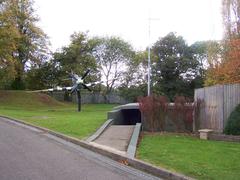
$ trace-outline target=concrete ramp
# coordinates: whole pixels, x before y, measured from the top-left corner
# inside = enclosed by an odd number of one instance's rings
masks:
[[[138,139],[142,126],[141,122],[142,122],[141,112],[140,112],[138,103],[131,103],[133,104],[128,104],[116,107],[112,111],[108,112],[108,119],[93,135],[89,137],[86,141],[92,145],[116,153],[120,154],[125,155],[130,158],[134,158],[135,156]]]
[[[135,125],[111,125],[96,139],[93,142],[99,145],[100,145],[112,148],[110,149],[115,149],[120,152],[125,153],[127,152],[127,149],[133,133]]]

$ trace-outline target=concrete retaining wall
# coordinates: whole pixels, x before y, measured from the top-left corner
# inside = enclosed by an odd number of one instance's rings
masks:
[[[239,142],[240,144],[240,136],[227,135],[215,133],[211,133],[210,135],[209,133],[209,140],[223,141],[234,142]]]

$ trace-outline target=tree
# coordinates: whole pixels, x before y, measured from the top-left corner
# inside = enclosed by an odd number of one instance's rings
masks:
[[[207,85],[223,84],[236,83],[240,83],[240,39],[231,39],[233,40],[225,41],[224,45],[225,47],[224,51],[222,55],[222,61],[214,66],[208,69],[206,82],[204,83]]]
[[[74,33],[71,37],[71,42],[69,46],[64,47],[59,51],[61,52],[55,52],[53,57],[53,61],[59,66],[59,70],[61,71],[61,78],[63,79],[69,77],[69,73],[72,71],[77,74],[82,75],[86,72],[87,68],[91,70],[89,76],[86,76],[87,80],[91,81],[100,80],[100,75],[98,71],[96,61],[93,55],[94,48],[95,48],[97,44],[97,40],[93,38],[93,39],[88,38],[87,33],[84,33],[80,32],[78,33]]]
[[[225,33],[224,40],[217,46],[210,46],[211,49],[217,49],[216,51],[212,51],[213,58],[215,62],[211,64],[207,72],[207,76],[206,78],[205,85],[210,85],[230,83],[239,83],[240,81],[240,53],[239,54],[240,48],[240,0],[222,0],[222,10],[223,24],[225,29]]]
[[[126,71],[124,76],[123,83],[126,87],[131,86],[145,84],[147,83],[147,63],[148,53],[145,49],[145,51],[140,51],[135,53],[134,57],[127,65],[127,71]]]
[[[238,0],[224,0],[222,1],[223,5],[222,11],[223,13],[223,22],[225,29],[225,39],[224,43],[225,49],[223,57],[223,61],[217,69],[216,71],[219,77],[221,77],[222,82],[220,83],[239,83],[240,81],[240,1]]]
[[[16,51],[16,44],[19,37],[19,33],[14,25],[14,20],[11,18],[13,13],[10,8],[6,8],[7,4],[7,1],[1,1],[0,4],[0,40],[1,38],[0,45],[0,88],[3,88],[8,85],[8,82],[11,81],[15,78],[16,72],[14,67],[16,62],[12,55],[12,52]]]
[[[199,63],[198,67],[199,75],[202,77],[200,78],[204,78],[204,73],[207,68],[208,64],[208,51],[209,41],[199,41],[197,42],[196,42],[190,46],[191,49],[193,53],[193,56]]]
[[[12,86],[15,89],[24,89],[24,73],[27,68],[33,64],[38,63],[45,60],[48,56],[48,46],[47,38],[43,31],[38,27],[36,25],[38,18],[34,13],[33,4],[33,0],[3,0],[1,4],[1,31],[0,35],[5,39],[9,37],[9,36],[13,36],[13,38],[10,38],[10,43],[6,48],[7,53],[2,59],[8,67],[10,66],[16,72],[15,76],[15,80],[13,81]],[[6,40],[0,43],[1,50],[6,43]],[[5,32],[10,30],[7,35]]]
[[[238,0],[222,0],[222,12],[223,22],[225,30],[225,39],[240,38],[240,1]]]
[[[142,83],[142,84],[131,85],[127,87],[125,86],[121,86],[118,88],[120,96],[121,96],[129,102],[137,102],[138,98],[141,97],[147,96],[147,85],[146,83]]]
[[[137,102],[138,97],[147,95],[147,60],[148,56],[147,51],[140,51],[135,53],[134,57],[128,64],[126,68],[126,72],[124,72],[123,77],[121,80],[121,84],[119,88],[118,89],[120,93],[120,95],[126,99],[130,102]]]
[[[102,79],[106,80],[106,91],[104,92],[106,100],[107,102],[107,97],[106,95],[113,91],[113,89],[118,85],[116,84],[120,84],[119,80],[123,78],[124,74],[125,71],[126,73],[126,68],[132,60],[134,56],[134,52],[132,48],[128,43],[117,37],[111,37],[109,38],[99,38],[99,43],[95,49],[94,54],[94,58],[95,56],[98,66],[99,70],[101,74]]]
[[[163,94],[168,96],[172,101],[175,95],[179,95],[192,96],[193,94],[193,89],[190,89],[190,83],[194,80],[198,73],[196,68],[198,65],[198,61],[194,58],[190,47],[189,47],[181,36],[177,36],[173,33],[170,33],[164,37],[160,39],[154,44],[153,48],[153,52],[157,58],[157,60],[153,67],[153,79],[155,84],[154,87],[154,91],[159,94]]]
[[[198,71],[197,75],[194,80],[195,86],[195,88],[199,88],[205,85],[208,85],[214,82],[215,81],[215,77],[214,76],[210,76],[210,71],[219,64],[222,59],[222,52],[223,50],[221,42],[215,41],[198,41],[200,42],[196,42],[190,46],[191,50],[192,50],[194,59],[196,59],[198,61],[198,65],[196,68],[197,72]]]
[[[27,89],[36,90],[51,88],[57,86],[60,81],[61,71],[60,71],[58,66],[57,65],[54,61],[50,61],[48,62],[44,62],[36,67],[32,68],[27,72],[26,81],[26,87]]]

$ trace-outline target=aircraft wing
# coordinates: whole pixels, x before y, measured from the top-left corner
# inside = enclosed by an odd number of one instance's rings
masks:
[[[92,86],[103,83],[103,81],[96,81],[96,82],[85,84],[87,86]]]
[[[36,90],[30,92],[46,92],[61,91],[67,91],[65,90],[69,91],[72,90],[72,87],[64,87],[56,86],[58,87],[48,89]]]

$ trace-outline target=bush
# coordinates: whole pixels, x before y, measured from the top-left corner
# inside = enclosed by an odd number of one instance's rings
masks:
[[[185,130],[190,130],[192,129],[193,117],[193,113],[195,106],[189,98],[182,96],[176,96],[174,100],[173,111],[173,117],[172,119],[177,128],[177,130],[180,130],[181,128],[181,124],[183,121],[185,128]]]
[[[229,118],[228,119],[227,124],[224,130],[224,133],[230,135],[240,135],[240,103],[231,114]]]
[[[144,122],[143,126],[146,127],[144,128],[153,132],[158,131],[167,131],[172,127],[168,125],[169,121],[172,122],[175,126],[175,131],[180,132],[185,131],[187,132],[192,131],[193,116],[193,112],[195,107],[191,101],[189,99],[182,96],[177,96],[175,99],[174,104],[170,104],[168,98],[164,96],[160,96],[152,95],[151,96],[143,97],[138,98],[138,99],[140,110],[143,116]]]
[[[168,100],[166,97],[162,96],[157,96],[153,95],[151,96],[143,97],[139,97],[138,99],[140,111],[142,112],[144,118],[145,119],[143,120],[147,122],[143,125],[146,126],[153,132],[156,131],[162,131],[164,130],[165,122],[165,118],[168,106]]]

